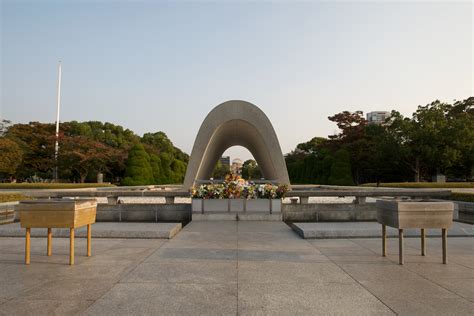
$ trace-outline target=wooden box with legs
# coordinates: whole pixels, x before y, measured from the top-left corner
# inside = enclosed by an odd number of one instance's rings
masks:
[[[452,226],[454,206],[453,202],[443,202],[424,200],[397,200],[376,200],[377,210],[377,220],[382,226],[382,255],[386,257],[386,226],[397,228],[399,237],[399,263],[404,264],[403,247],[404,229],[414,228],[420,229],[421,245],[421,254],[423,257],[426,253],[425,242],[425,237],[426,229],[442,229],[442,260],[445,265],[447,262],[447,230]]]
[[[30,264],[30,236],[31,228],[48,228],[47,241],[47,254],[49,257],[52,253],[52,228],[69,228],[70,232],[70,249],[69,264],[74,265],[74,243],[75,229],[87,225],[87,256],[91,256],[91,225],[95,223],[96,217],[97,202],[93,199],[47,199],[43,200],[21,201],[16,208],[20,215],[20,219],[21,227],[26,229],[25,252],[25,264]]]

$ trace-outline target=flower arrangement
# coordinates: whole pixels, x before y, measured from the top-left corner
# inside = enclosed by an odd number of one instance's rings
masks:
[[[225,177],[224,183],[220,184],[204,184],[192,187],[191,192],[191,197],[197,199],[279,199],[283,198],[288,190],[288,185],[274,185],[269,183],[265,184],[257,184],[246,180],[237,175],[230,175],[230,174]]]

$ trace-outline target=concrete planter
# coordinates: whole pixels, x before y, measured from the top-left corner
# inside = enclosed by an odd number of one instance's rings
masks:
[[[230,205],[230,212],[244,212],[245,210],[245,206],[246,200],[244,199],[229,199]]]
[[[208,212],[228,212],[229,208],[229,200],[227,199],[204,199],[203,202],[203,210],[205,213]]]
[[[203,199],[191,199],[192,208],[192,212],[195,213],[202,213],[203,211]]]
[[[246,201],[246,211],[249,212],[253,212],[274,213],[281,213],[282,205],[282,200],[280,199],[251,199]]]
[[[280,199],[271,199],[271,213],[281,213],[282,211],[282,200]]]
[[[247,200],[243,199],[192,199],[192,213],[197,213],[229,212],[243,213],[241,212],[251,212],[274,213],[281,213],[282,205],[281,199],[251,199]]]
[[[192,199],[192,212],[195,213],[218,212],[228,212],[229,210],[229,200],[227,199]]]

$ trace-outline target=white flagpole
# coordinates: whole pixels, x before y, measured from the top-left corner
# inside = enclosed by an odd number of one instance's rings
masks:
[[[58,70],[58,76],[57,97],[57,103],[56,124],[56,128],[55,155],[55,163],[54,178],[57,182],[58,178],[58,160],[59,140],[59,126],[60,108],[60,104],[61,84],[61,61],[59,61]]]

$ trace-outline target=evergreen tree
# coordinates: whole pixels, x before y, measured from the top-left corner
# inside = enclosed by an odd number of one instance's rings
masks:
[[[150,157],[144,148],[142,144],[135,144],[131,149],[126,163],[125,176],[122,182],[123,185],[146,185],[154,183],[153,171],[150,162]]]
[[[353,181],[351,169],[350,159],[350,155],[348,151],[344,149],[340,149],[335,153],[333,162],[330,169],[330,175],[328,181],[329,184],[334,185],[354,185]]]
[[[161,169],[161,162],[160,158],[156,155],[154,154],[150,154],[150,163],[154,180],[154,184],[163,184],[161,181],[162,172]]]

